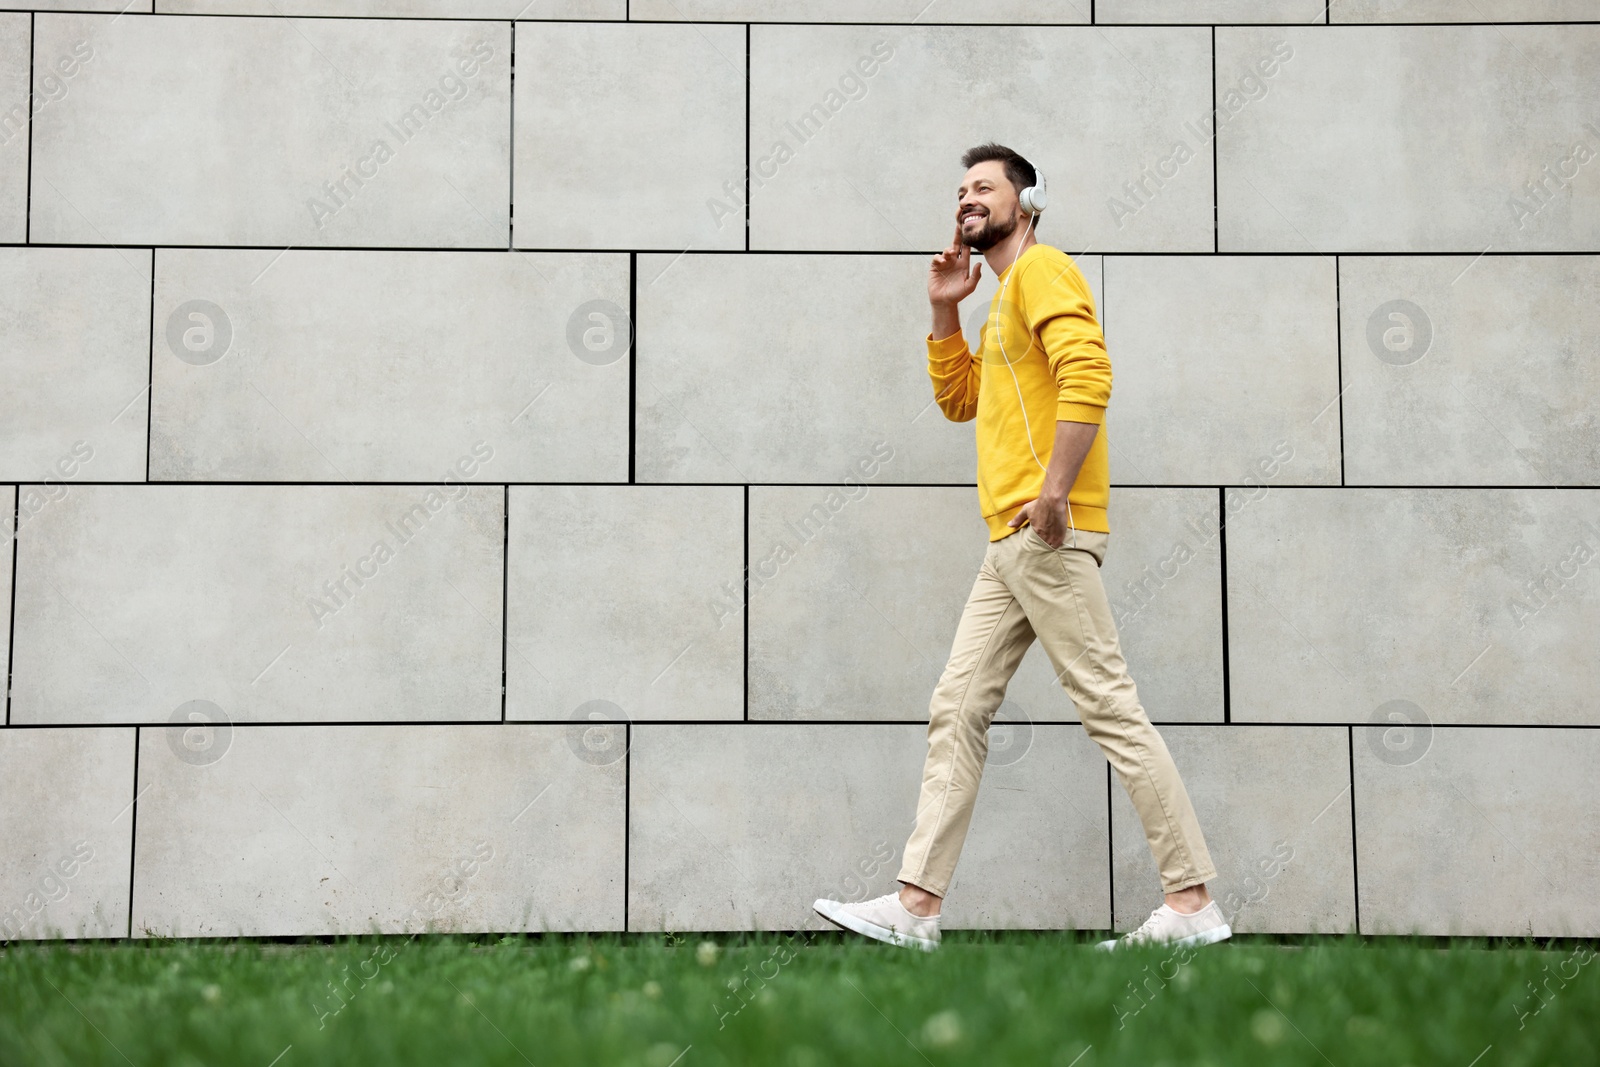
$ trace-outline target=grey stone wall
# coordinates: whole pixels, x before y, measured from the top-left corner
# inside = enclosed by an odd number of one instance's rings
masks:
[[[1211,887],[1241,930],[1596,935],[1600,475],[1600,26],[1581,0],[582,0],[34,0],[0,13],[0,644],[9,678],[0,754],[0,936],[284,935],[444,927],[473,930],[811,929],[810,900],[888,892],[914,812],[930,696],[986,541],[975,498],[973,429],[941,418],[924,369],[926,259],[949,239],[961,150],[992,138],[1026,152],[1051,178],[1040,238],[1075,255],[1093,288],[1113,362],[1111,547],[1103,572],[1142,699],[1183,769],[1222,874]],[[947,911],[950,927],[1129,928],[1161,898],[1132,809],[1035,648],[999,710],[981,799]],[[994,288],[988,277],[962,314],[976,324]]]

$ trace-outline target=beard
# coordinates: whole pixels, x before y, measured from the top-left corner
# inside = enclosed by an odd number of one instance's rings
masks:
[[[1010,237],[1016,232],[1018,222],[1016,216],[998,221],[991,215],[984,215],[980,225],[972,231],[968,232],[963,221],[963,242],[976,251],[984,252]]]

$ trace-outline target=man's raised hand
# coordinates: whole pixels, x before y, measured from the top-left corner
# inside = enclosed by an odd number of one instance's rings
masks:
[[[961,225],[958,220],[953,243],[934,257],[930,265],[928,288],[930,302],[935,305],[954,306],[973,292],[981,275],[982,260],[970,261],[970,247],[962,241]]]

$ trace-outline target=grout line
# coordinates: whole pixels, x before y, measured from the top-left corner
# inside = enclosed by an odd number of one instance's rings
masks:
[[[142,727],[135,725],[134,730],[134,757],[133,798],[130,803],[131,811],[130,822],[129,899],[127,937],[132,939],[134,908],[134,885],[137,836],[137,810],[139,775],[139,755]]]
[[[11,557],[11,580],[9,602],[9,611],[5,705],[5,726],[10,726],[12,687],[15,663],[15,646],[17,579],[17,560],[19,552],[18,534],[20,525],[20,485],[14,487],[11,533],[8,539]]]
[[[1220,558],[1221,610],[1220,614],[1223,679],[1223,723],[1231,723],[1231,701],[1229,647],[1227,562],[1225,522],[1226,518],[1226,490],[1219,488],[1219,554]]]
[[[1340,487],[1346,487],[1345,462],[1345,450],[1342,397],[1344,392],[1342,380],[1342,334],[1341,285],[1340,276],[1342,272],[1341,257],[1337,253],[1334,257],[1335,273],[1335,307],[1334,312],[1336,331],[1336,364],[1338,391],[1336,398],[1338,405],[1340,472]]]
[[[884,726],[928,727],[929,719],[840,719],[759,717],[748,719],[727,717],[704,719],[676,718],[649,718],[651,726],[833,726],[879,727]],[[330,728],[348,729],[372,727],[393,728],[448,726],[502,726],[499,718],[447,719],[416,719],[231,721],[231,729]],[[1152,725],[1165,729],[1171,728],[1260,727],[1278,729],[1307,729],[1352,728],[1367,722],[1333,721],[1242,720],[1225,723],[1219,720],[1151,720]],[[1468,730],[1572,730],[1579,731],[1600,730],[1600,722],[1529,723],[1525,722],[1432,722],[1433,729]],[[161,719],[135,721],[60,721],[10,724],[10,729],[91,730],[133,726],[159,727],[165,724]],[[507,725],[538,726],[571,726],[571,718],[521,718],[507,721]],[[1035,726],[1069,728],[1082,726],[1079,719],[1034,719]]]
[[[1352,879],[1353,885],[1355,926],[1357,935],[1361,934],[1361,920],[1359,885],[1359,872],[1356,825],[1354,762],[1353,747],[1353,736],[1354,726],[1350,724],[1347,728],[1347,750],[1348,754],[1352,860]]]
[[[1220,252],[1220,203],[1218,183],[1218,142],[1221,131],[1218,124],[1216,97],[1217,72],[1216,27],[1211,26],[1211,127],[1212,133],[1209,146],[1213,159],[1213,255]]]
[[[629,297],[628,320],[629,395],[628,484],[637,484],[636,460],[637,448],[637,382],[638,372],[637,363],[638,273],[637,252],[629,253]]]
[[[751,144],[751,46],[752,26],[748,21],[745,25],[745,140],[744,163],[745,178],[744,185],[744,251],[750,252],[751,199],[750,176]]]
[[[1111,763],[1106,763],[1106,794],[1108,858],[1108,893],[1110,916],[1110,929],[1114,933],[1116,929],[1115,896],[1115,861],[1113,815],[1113,779]]]
[[[31,244],[31,169],[34,126],[32,121],[34,116],[33,98],[35,70],[35,32],[37,13],[29,11],[29,49],[27,142],[27,154],[25,188],[25,223],[24,244]]]
[[[246,487],[426,488],[438,486],[438,481],[321,480],[265,480],[153,479],[148,482],[125,480],[73,480],[73,485],[83,487],[118,487],[142,484],[213,488]],[[1591,492],[1600,489],[1600,484],[1549,484],[1524,482],[1501,484],[1417,483],[1407,484],[1321,484],[1295,483],[1272,486],[1279,489],[1323,491],[1350,488],[1396,491],[1449,491],[1472,492],[1484,490],[1512,491],[1521,490]],[[746,484],[763,487],[836,488],[839,483],[829,481],[807,482],[756,481],[751,483],[674,481],[628,482],[599,479],[578,480],[514,480],[487,484],[538,487],[578,486],[725,487]],[[1238,484],[1196,483],[1136,483],[1112,482],[1111,489],[1134,491],[1166,489],[1225,489]],[[975,483],[921,482],[874,482],[874,487],[924,490],[945,488],[972,489]],[[6,480],[0,484],[27,486],[54,485],[54,481]]]
[[[1491,251],[1481,248],[1420,251],[1393,249],[1347,249],[1308,253],[1286,250],[1231,250],[1227,256],[1279,259],[1307,259],[1317,256],[1343,255],[1393,259],[1464,256],[1515,259],[1593,258],[1597,253],[1591,250],[1537,249]],[[258,252],[284,252],[283,244],[147,242],[0,242],[0,248],[34,249],[51,248],[95,250],[118,249],[145,249]],[[938,253],[939,249],[805,248],[722,249],[695,248],[695,255],[769,257],[821,256],[834,257],[924,257]],[[464,245],[460,246],[370,245],[322,245],[297,248],[301,254],[336,252],[426,252],[472,254],[502,254],[509,250],[504,246]],[[516,246],[510,250],[558,255],[585,256],[608,253],[669,253],[681,256],[686,249],[675,247],[560,247]],[[1110,249],[1088,254],[1136,258],[1167,259],[1186,257],[1215,258],[1217,251]]]
[[[1085,29],[1099,27],[1170,29],[1174,27],[1194,28],[1205,27],[1278,29],[1297,25],[1352,29],[1370,32],[1395,27],[1453,27],[1491,29],[1506,26],[1547,26],[1559,28],[1600,25],[1598,19],[1555,20],[1529,20],[1484,19],[1472,20],[1364,23],[1228,21],[1214,22],[978,22],[906,22],[774,19],[762,20],[758,24],[806,29],[822,26],[971,29],[975,27],[1029,30],[1044,29]],[[415,17],[386,15],[248,14],[216,12],[153,12],[128,12],[139,17],[192,18],[313,19],[327,21],[376,21],[415,23],[440,20],[441,16]],[[622,19],[520,17],[519,21],[539,23],[592,25],[655,24],[680,27],[693,22],[726,25],[738,25],[743,19],[631,19],[631,0]],[[50,14],[108,15],[110,11],[102,9],[48,9]],[[450,21],[489,23],[508,21],[502,17],[450,16]],[[1091,19],[1097,18],[1091,0]],[[7,13],[25,13],[26,8]]]
[[[624,769],[624,875],[622,887],[623,903],[623,914],[622,931],[629,932],[629,902],[631,885],[630,874],[631,844],[631,758],[633,743],[631,733],[633,724],[630,720],[624,724],[625,736]]]
[[[514,18],[510,23],[511,31],[510,60],[510,81],[508,101],[509,134],[508,145],[508,250],[515,250],[514,237],[514,208],[515,198],[514,185],[515,129],[514,107],[515,99],[515,70],[516,22]]]
[[[750,614],[749,577],[750,531],[750,486],[746,484],[743,488],[744,513],[743,532],[743,560],[742,575],[743,597],[741,613],[743,617],[743,646],[741,658],[743,665],[743,721],[750,721],[749,708],[749,618]]]
[[[151,247],[151,265],[149,318],[150,330],[149,357],[147,371],[147,387],[145,395],[147,411],[146,456],[145,483],[151,483],[151,461],[153,426],[153,366],[155,342],[155,329],[154,304],[156,276],[156,249]]]
[[[501,668],[502,694],[501,723],[507,722],[508,685],[507,680],[507,649],[509,640],[507,627],[508,611],[509,567],[509,518],[510,514],[509,485],[505,485],[503,501],[504,512],[503,523],[502,568],[502,664]]]

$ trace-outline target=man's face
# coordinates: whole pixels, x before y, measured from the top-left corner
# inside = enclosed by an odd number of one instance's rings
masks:
[[[987,161],[976,164],[968,170],[958,191],[958,212],[963,242],[982,253],[1015,233],[1020,216],[1017,193],[1005,173],[1003,164],[998,161]]]

